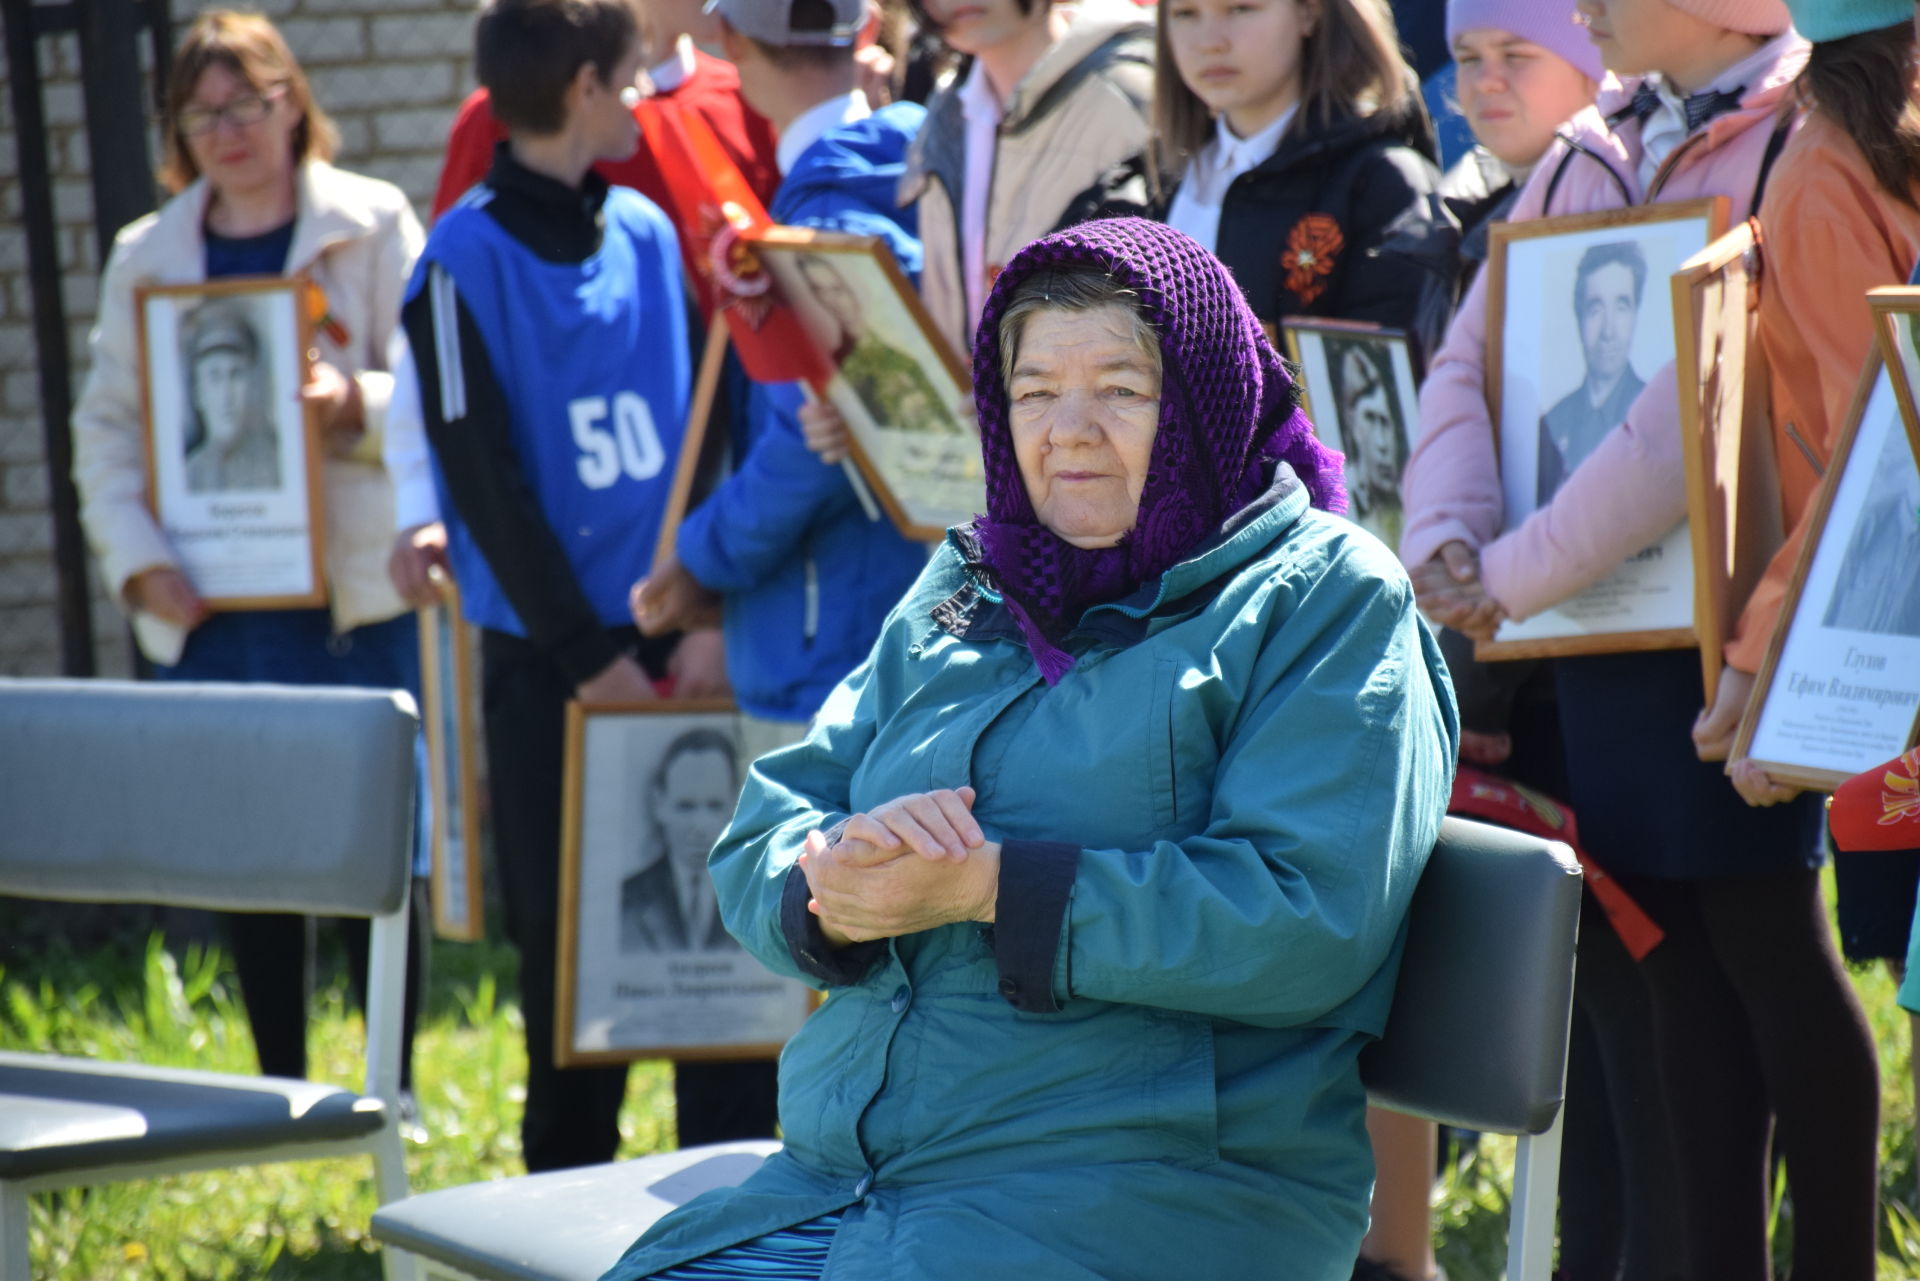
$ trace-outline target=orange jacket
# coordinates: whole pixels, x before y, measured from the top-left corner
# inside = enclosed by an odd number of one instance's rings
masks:
[[[1760,214],[1765,250],[1757,331],[1770,368],[1775,446],[1787,538],[1749,600],[1723,652],[1727,663],[1749,673],[1759,669],[1809,525],[1813,498],[1875,342],[1867,289],[1906,281],[1920,255],[1920,209],[1891,197],[1876,181],[1857,145],[1833,122],[1815,110],[1783,150],[1770,179]]]

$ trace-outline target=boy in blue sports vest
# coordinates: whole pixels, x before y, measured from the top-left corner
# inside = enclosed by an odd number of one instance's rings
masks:
[[[687,624],[716,593],[723,599],[727,668],[737,703],[746,711],[748,752],[755,755],[798,739],[826,696],[869,652],[885,616],[926,564],[926,547],[903,538],[885,518],[868,519],[840,468],[824,465],[804,444],[798,414],[804,395],[797,384],[756,385],[748,395],[743,430],[733,441],[734,472],[680,525],[676,558],[666,562],[634,591],[634,616],[650,636]],[[917,277],[922,262],[913,206],[898,208],[894,193],[905,171],[905,154],[926,113],[915,103],[872,109],[858,87],[853,45],[866,13],[865,0],[709,0],[708,9],[721,19],[724,50],[739,72],[743,100],[774,125],[782,181],[769,210],[775,222],[883,237],[907,274]]]
[[[683,431],[692,374],[677,238],[662,211],[634,190],[609,187],[590,166],[630,155],[639,141],[632,108],[642,56],[632,0],[490,0],[476,24],[476,70],[509,134],[486,177],[436,223],[411,281],[401,317],[412,349],[451,563],[468,620],[482,629],[485,725],[496,855],[510,938],[521,954],[520,987],[530,1061],[522,1149],[529,1171],[610,1161],[616,1149],[625,1067],[563,1070],[552,1066],[564,704],[649,701],[657,696],[650,678],[673,674],[681,691],[711,689],[715,678],[687,655],[714,663],[716,643],[675,650],[676,635],[642,640],[629,623],[625,598],[636,568],[650,563]],[[681,1064],[675,1072],[682,1143],[772,1135],[775,1121],[773,1064]]]

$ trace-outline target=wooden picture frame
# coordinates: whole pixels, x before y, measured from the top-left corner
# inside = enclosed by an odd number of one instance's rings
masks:
[[[723,930],[705,857],[733,812],[746,769],[737,710],[728,702],[687,700],[590,708],[570,702],[566,722],[559,945],[556,972],[555,1064],[565,1067],[664,1057],[679,1060],[773,1058],[812,1007],[811,990],[803,983],[771,974]],[[685,905],[690,897],[698,916],[689,921]]]
[[[477,638],[461,614],[459,591],[450,576],[434,571],[442,596],[440,604],[417,611],[421,657],[422,715],[428,757],[427,800],[430,816],[430,895],[436,936],[469,943],[486,938],[480,792],[477,666]]]
[[[1405,331],[1364,323],[1289,316],[1280,323],[1287,356],[1301,369],[1302,404],[1321,442],[1344,453],[1350,518],[1396,550],[1405,519],[1399,487],[1418,429],[1418,385],[1409,338]]]
[[[776,225],[748,237],[781,298],[796,310],[831,375],[814,391],[839,410],[849,429],[852,456],[879,503],[905,537],[938,542],[949,528],[985,511],[985,481],[966,365],[939,334],[917,293],[881,237]]]
[[[1740,613],[1784,538],[1773,449],[1769,372],[1756,332],[1760,247],[1753,223],[1747,220],[1683,263],[1672,279],[1676,365],[1695,587],[1694,618],[1702,665],[1705,706],[1713,706],[1724,665],[1722,651]]]
[[[1905,540],[1920,550],[1920,523],[1913,508],[1920,502],[1920,469],[1889,372],[1876,352],[1864,374],[1816,497],[1809,530],[1736,737],[1732,760],[1752,759],[1775,781],[1825,792],[1897,755],[1920,739],[1920,576],[1913,573],[1914,560],[1889,564],[1884,554],[1861,557],[1874,543],[1869,518],[1888,512],[1909,522]],[[1876,564],[1892,575],[1882,582],[1858,571]],[[1897,605],[1898,621],[1878,616]],[[1902,589],[1889,594],[1885,582]]]
[[[285,609],[325,605],[323,466],[314,416],[298,397],[313,360],[312,284],[302,277],[235,277],[187,285],[145,285],[135,290],[135,306],[148,504],[195,589],[213,610]]]
[[[1893,387],[1915,455],[1920,457],[1920,286],[1903,285],[1874,288],[1868,292],[1868,302],[1874,313],[1877,339],[1882,358],[1892,377]]]
[[[1493,225],[1488,271],[1487,401],[1492,418],[1507,528],[1515,528],[1543,504],[1604,436],[1626,418],[1626,408],[1677,352],[1668,280],[1683,264],[1725,233],[1728,205],[1724,196]],[[1476,658],[1492,660],[1682,648],[1697,645],[1692,539],[1684,522],[1577,596],[1520,622],[1503,622],[1493,641],[1476,644]],[[1580,298],[1593,303],[1583,320]],[[1596,388],[1595,369],[1606,380]]]

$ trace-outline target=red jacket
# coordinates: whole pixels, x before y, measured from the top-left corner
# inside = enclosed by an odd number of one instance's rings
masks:
[[[747,107],[740,97],[738,73],[730,63],[695,50],[695,68],[684,82],[661,95],[693,109],[705,119],[762,203],[770,203],[780,180],[775,157],[776,139],[770,123]],[[507,138],[506,130],[492,115],[487,89],[476,89],[464,102],[449,133],[445,159],[431,210],[435,220],[470,187],[483,180],[490,166],[495,144]],[[644,135],[634,155],[622,162],[602,162],[595,167],[610,183],[634,187],[673,216],[661,173]],[[689,264],[689,277],[697,282],[703,278]],[[709,299],[700,298],[703,313],[710,310]]]

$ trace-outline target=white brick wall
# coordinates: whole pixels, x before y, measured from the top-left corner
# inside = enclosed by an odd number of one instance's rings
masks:
[[[442,143],[458,104],[472,86],[470,46],[473,0],[251,0],[245,6],[273,16],[311,78],[317,99],[341,127],[339,164],[398,183],[425,218],[439,169]],[[32,335],[32,314],[20,204],[17,146],[4,62],[0,59],[0,675],[53,673],[59,669],[59,643],[45,454]],[[86,370],[86,331],[96,308],[98,267],[77,52],[72,36],[41,41],[40,60],[60,255],[76,398]],[[96,585],[93,612],[99,670],[107,676],[131,671],[125,627]],[[210,1],[174,0],[179,29]]]

